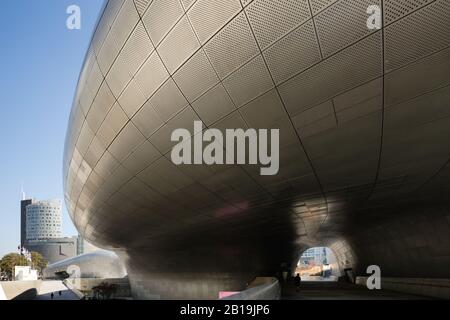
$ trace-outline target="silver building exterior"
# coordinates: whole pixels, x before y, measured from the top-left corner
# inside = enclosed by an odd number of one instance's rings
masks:
[[[285,262],[295,267],[302,252],[310,247],[325,246],[332,248],[342,269],[352,269],[355,274],[364,274],[368,265],[379,265],[383,276],[394,278],[450,278],[450,208],[448,196],[450,188],[450,1],[444,0],[111,0],[106,3],[85,59],[73,104],[66,141],[64,164],[65,199],[73,221],[84,238],[95,245],[115,251],[125,263],[134,295],[138,298],[217,298],[220,291],[239,291],[256,276],[273,276]],[[178,127],[192,130],[195,119],[202,121],[205,127],[221,129],[248,128],[280,129],[280,170],[276,176],[261,176],[257,165],[174,165],[171,161],[171,132]],[[369,28],[368,21],[374,5],[382,11],[382,29]]]
[[[98,250],[92,252],[69,258],[50,265],[43,271],[43,277],[46,279],[59,279],[63,274],[68,274],[73,278],[102,278],[106,279],[111,278],[122,278],[126,277],[126,270],[115,253],[102,250]]]
[[[26,206],[26,241],[37,240],[42,240],[58,238],[62,238],[62,204],[60,200],[56,200],[52,201],[36,201],[31,203]]]
[[[85,254],[100,250],[100,249],[88,242],[79,234],[77,238],[77,255]]]

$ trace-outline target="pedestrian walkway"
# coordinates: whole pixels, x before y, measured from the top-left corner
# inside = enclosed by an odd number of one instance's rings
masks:
[[[55,293],[54,294],[53,300],[78,300],[80,299],[61,282],[63,281],[42,281],[36,300],[52,300],[51,293]],[[59,295],[59,291],[61,291],[61,296]]]

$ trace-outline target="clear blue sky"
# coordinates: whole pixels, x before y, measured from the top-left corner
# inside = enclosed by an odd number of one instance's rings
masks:
[[[72,101],[81,66],[94,28],[104,0],[1,0],[0,12],[0,159],[0,256],[15,250],[20,242],[20,192],[22,181],[27,196],[39,199],[63,199],[62,178],[62,162],[65,134]],[[82,30],[71,30],[66,29],[66,8],[73,3],[81,8]],[[64,207],[63,216],[63,231],[66,236],[78,234]]]

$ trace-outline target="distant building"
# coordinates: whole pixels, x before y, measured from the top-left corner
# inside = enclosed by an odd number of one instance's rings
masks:
[[[33,203],[33,200],[31,199],[23,199],[21,202],[21,244],[20,242],[21,247],[24,247],[26,242],[26,229],[27,225],[26,218],[27,217],[26,208],[27,206]]]
[[[43,240],[61,238],[62,236],[62,205],[60,200],[56,200],[54,201],[41,201],[33,202],[26,206],[26,240],[29,241]]]
[[[321,272],[324,277],[333,276],[337,277],[341,275],[339,266],[336,258],[333,252],[330,248],[324,247],[315,247],[307,250],[303,253],[298,263],[298,267],[297,272],[303,274],[316,274]]]
[[[66,237],[64,238],[60,238],[41,240],[27,241],[26,246],[27,250],[31,252],[39,252],[48,262],[50,264],[73,257],[77,255],[77,237]]]
[[[315,247],[307,250],[303,253],[300,259],[299,264],[300,265],[308,265],[312,266],[317,265],[328,264],[328,262],[329,256],[331,252],[328,248],[322,247]]]
[[[77,255],[77,237],[63,237],[62,232],[62,203],[60,200],[46,201],[37,201],[23,197],[21,204],[21,247],[25,248],[30,252],[38,252],[47,260],[49,264],[73,257]]]
[[[77,255],[80,255],[90,253],[98,250],[101,249],[93,245],[87,241],[79,234],[77,240]]]
[[[33,270],[30,266],[15,266],[14,273],[14,280],[17,281],[31,281],[38,280],[38,275],[37,270]]]

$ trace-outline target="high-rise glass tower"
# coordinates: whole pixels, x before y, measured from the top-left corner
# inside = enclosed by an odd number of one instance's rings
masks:
[[[27,224],[26,220],[27,212],[26,207],[34,202],[33,201],[32,199],[25,199],[25,196],[21,201],[21,241],[20,246],[23,247],[25,246],[26,240],[26,232]]]

